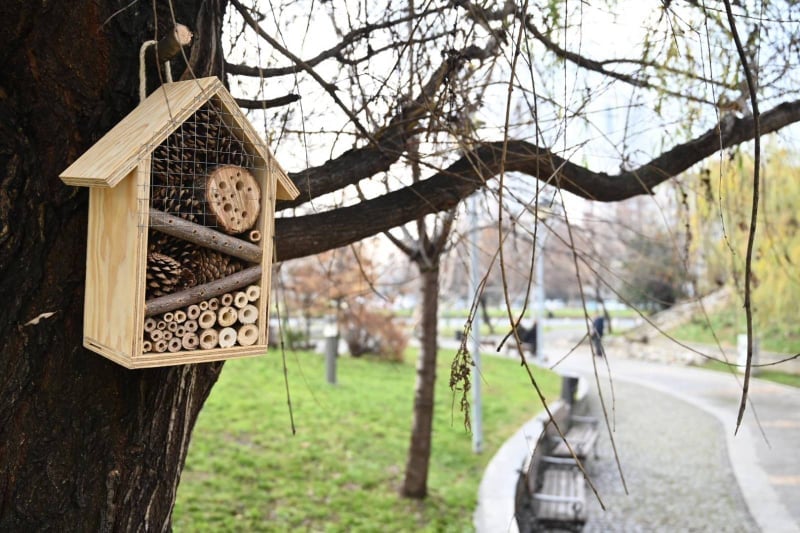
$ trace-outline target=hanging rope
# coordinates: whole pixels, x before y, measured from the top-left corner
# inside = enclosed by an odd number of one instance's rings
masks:
[[[141,47],[139,57],[140,62],[139,67],[139,91],[140,103],[146,99],[146,89],[147,85],[146,80],[146,68],[145,56],[147,48],[157,44],[157,40],[150,40],[144,42]],[[165,61],[164,66],[164,71],[167,82],[173,82],[172,77],[170,63]]]

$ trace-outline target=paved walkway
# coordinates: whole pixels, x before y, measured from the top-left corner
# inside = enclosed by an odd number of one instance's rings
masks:
[[[607,510],[603,511],[596,500],[591,500],[586,531],[729,531],[800,532],[800,390],[757,380],[751,385],[751,400],[742,428],[733,436],[741,388],[733,375],[679,366],[636,361],[615,356],[614,349],[609,349],[609,364],[613,381],[613,397],[605,361],[598,360],[598,375],[629,494],[624,493],[607,430],[599,444],[600,458],[591,463],[590,470]],[[499,492],[488,484],[515,484],[517,470],[501,469],[505,476],[498,475],[497,464],[521,464],[525,452],[505,446],[490,463],[480,493],[475,525],[479,532],[515,531],[515,527],[501,511],[491,523],[492,513],[485,512],[497,504],[486,497]],[[582,374],[591,386],[589,409],[603,416],[589,347],[582,346],[557,368],[560,372]],[[758,415],[760,426],[755,422],[754,411]]]

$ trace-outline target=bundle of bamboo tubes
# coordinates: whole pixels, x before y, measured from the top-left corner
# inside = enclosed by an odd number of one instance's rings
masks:
[[[253,284],[234,292],[226,292],[214,297],[192,303],[184,307],[149,316],[145,319],[143,331],[142,349],[143,353],[157,353],[202,350],[240,346],[251,346],[257,342],[261,332],[258,304],[262,288]]]

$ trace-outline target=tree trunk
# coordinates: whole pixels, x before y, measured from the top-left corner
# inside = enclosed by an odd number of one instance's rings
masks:
[[[414,401],[414,410],[409,450],[403,485],[401,489],[402,496],[413,498],[424,498],[427,494],[427,482],[431,449],[432,431],[434,408],[434,391],[436,376],[438,306],[439,284],[439,262],[437,254],[430,265],[423,266],[423,261],[417,262],[422,278],[421,294],[422,298],[421,335],[421,348],[418,362]]]
[[[221,364],[191,365],[133,372],[81,348],[88,191],[64,185],[57,175],[138,103],[138,51],[142,42],[162,35],[173,26],[169,3],[159,1],[156,15],[150,3],[116,1],[36,2],[8,0],[0,4],[0,162],[0,322],[0,531],[128,531],[169,529],[174,498],[194,422],[221,369]],[[176,19],[195,31],[191,65],[196,77],[218,72],[223,0],[172,0]],[[176,61],[173,70],[178,77],[183,70]],[[159,78],[151,68],[151,81]]]

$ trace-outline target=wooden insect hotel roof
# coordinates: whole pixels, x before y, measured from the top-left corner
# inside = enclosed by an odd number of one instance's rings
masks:
[[[267,146],[243,114],[233,98],[217,77],[204,78],[166,84],[154,92],[71,165],[61,173],[60,178],[68,185],[94,187],[114,187],[128,175],[144,157],[151,152],[207,101],[215,97],[225,109],[225,113],[236,121],[235,127],[247,138],[243,139],[264,161],[270,161],[277,165]],[[282,200],[294,199],[299,195],[299,191],[279,166],[276,198]]]

